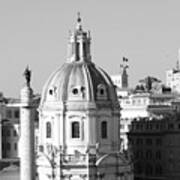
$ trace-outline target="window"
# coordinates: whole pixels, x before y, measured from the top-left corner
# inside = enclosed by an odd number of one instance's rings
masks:
[[[107,138],[107,123],[108,122],[104,121],[101,123],[101,137],[104,138],[102,139]]]
[[[5,150],[5,146],[3,142],[2,145],[2,150]]]
[[[50,96],[51,95],[53,95],[53,90],[51,88],[49,91]]]
[[[15,110],[17,111],[14,111],[14,116],[15,118],[19,118],[19,110]]]
[[[128,130],[131,130],[131,125],[128,125]]]
[[[5,129],[2,129],[2,135],[3,137],[6,136],[5,131],[6,133]]]
[[[161,160],[161,153],[162,152],[158,151],[156,153],[156,159],[157,159]]]
[[[123,124],[121,124],[120,127],[120,129],[124,129],[125,128]]]
[[[46,136],[47,138],[51,138],[51,130],[52,132],[51,128],[51,124],[52,123],[48,122],[46,124]]]
[[[173,129],[174,128],[174,124],[168,124],[168,129]]]
[[[138,125],[140,124],[136,124],[136,129],[138,130],[140,126]]]
[[[142,167],[142,165],[141,164],[137,164],[136,169],[137,174],[141,174],[143,170]]]
[[[104,89],[100,89],[100,94],[103,95],[104,95]]]
[[[10,143],[7,143],[6,146],[7,150],[10,150],[11,148],[11,147]]]
[[[17,143],[14,143],[14,149],[17,150]]]
[[[157,140],[156,138],[156,144],[157,146],[161,146],[162,144],[162,140],[158,138]]]
[[[41,144],[39,147],[39,151],[42,152],[44,152],[44,148]]]
[[[9,129],[6,131],[7,133],[8,138],[10,135],[10,130]]]
[[[87,43],[83,42],[83,55],[86,56],[87,54],[86,48],[87,50],[86,44]]]
[[[135,158],[137,159],[140,158],[138,159],[143,159],[143,151],[142,151],[138,149],[135,153]]]
[[[146,175],[152,175],[153,171],[153,170],[152,166],[148,164],[147,166],[146,164]]]
[[[146,153],[146,159],[152,159],[152,151],[151,150],[147,150]]]
[[[6,112],[7,118],[12,118],[12,111],[11,110],[7,110]]]
[[[156,128],[158,131],[159,127],[159,124],[156,124]]]
[[[146,145],[152,145],[152,139],[148,138],[147,140],[146,138]]]
[[[17,136],[17,133],[15,129],[13,132],[14,136]]]
[[[156,175],[162,175],[162,166],[160,165],[156,165]]]
[[[78,94],[78,89],[76,88],[75,87],[72,91],[73,94],[76,95]]]
[[[97,98],[101,100],[103,100],[107,99],[107,93],[106,88],[104,84],[99,84],[97,87]]]
[[[79,122],[72,122],[72,138],[79,138],[80,136],[80,126]]]
[[[137,138],[136,143],[136,145],[143,145],[143,139]]]

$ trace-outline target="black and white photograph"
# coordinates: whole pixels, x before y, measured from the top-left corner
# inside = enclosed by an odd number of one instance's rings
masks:
[[[0,0],[0,149],[0,180],[180,180],[180,0],[75,0]]]

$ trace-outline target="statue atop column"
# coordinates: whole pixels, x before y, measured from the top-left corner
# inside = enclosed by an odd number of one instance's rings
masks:
[[[30,86],[31,76],[31,71],[28,66],[27,66],[23,74],[25,77],[27,87],[28,86]]]

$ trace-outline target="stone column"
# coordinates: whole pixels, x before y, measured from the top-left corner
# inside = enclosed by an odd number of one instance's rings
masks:
[[[0,117],[0,159],[2,159],[2,121]]]
[[[35,168],[34,141],[34,126],[33,107],[32,100],[33,92],[31,88],[30,89],[30,85],[26,84],[26,85],[21,91],[21,95],[20,114],[20,126],[21,124],[20,131],[20,180],[35,180]]]

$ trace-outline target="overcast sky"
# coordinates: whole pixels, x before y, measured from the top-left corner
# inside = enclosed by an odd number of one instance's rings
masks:
[[[0,0],[0,61],[1,65],[0,72],[0,89],[6,96],[19,97],[19,93],[20,89],[23,85],[24,81],[22,74],[28,63],[33,72],[32,83],[35,92],[41,92],[43,86],[50,74],[66,61],[67,44],[68,36],[68,31],[74,29],[78,11],[80,11],[82,19],[83,29],[91,31],[92,39],[92,59],[96,64],[100,66],[110,74],[115,74],[119,73],[119,67],[123,56],[128,57],[130,66],[129,71],[130,83],[133,87],[139,80],[148,75],[152,75],[165,81],[165,71],[170,68],[174,67],[178,57],[178,50],[180,46],[180,0],[84,0],[31,0],[27,1],[13,0]]]

